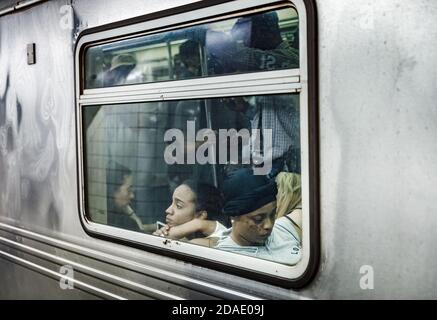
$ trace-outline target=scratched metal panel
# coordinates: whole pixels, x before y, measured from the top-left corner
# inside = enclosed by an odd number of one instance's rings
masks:
[[[319,19],[321,179],[321,206],[322,260],[321,271],[314,284],[314,296],[322,298],[437,298],[437,252],[434,247],[437,242],[437,187],[437,125],[437,41],[437,2],[432,0],[413,1],[392,1],[360,0],[354,1],[324,0],[318,2]],[[374,290],[360,290],[360,267],[364,265],[371,265],[374,271]]]
[[[141,277],[121,267],[115,272],[113,267],[79,256],[89,249],[111,254],[122,259],[132,259],[139,264],[140,271],[162,280],[170,277],[167,292],[183,298],[246,297],[290,298],[296,296],[284,289],[277,290],[274,286],[264,285],[235,276],[231,276],[184,262],[90,237],[84,232],[79,219],[77,196],[75,111],[74,96],[74,47],[79,33],[84,29],[185,4],[190,1],[131,1],[127,7],[123,1],[85,1],[48,1],[0,18],[0,182],[0,221],[32,231],[39,235],[49,236],[44,242],[62,240],[81,248],[61,249],[66,245],[55,242],[60,248],[40,245],[37,249],[48,255],[60,254],[73,261],[86,261],[87,265],[123,277],[134,278],[141,283]],[[26,45],[35,42],[36,52],[36,64],[27,66]],[[21,228],[11,243],[18,246],[29,242],[22,240]],[[15,277],[29,277],[21,266],[16,268]],[[46,289],[53,295],[63,293],[55,290],[52,279]],[[11,288],[1,296],[14,296],[13,292],[19,288]],[[21,255],[21,250],[11,249],[11,254]],[[162,287],[162,281],[150,281]],[[151,266],[155,267],[152,271],[147,269]],[[93,278],[87,279],[93,285]]]
[[[46,2],[37,7],[1,17],[0,38],[0,92],[1,102],[0,109],[1,155],[0,180],[7,182],[2,186],[0,207],[2,215],[18,220],[24,225],[46,228],[53,230],[62,230],[74,223],[74,213],[76,209],[76,198],[69,196],[75,193],[76,181],[74,175],[75,165],[73,68],[72,64],[73,52],[72,31],[61,27],[59,8],[60,2]],[[30,43],[36,43],[36,65],[27,65],[26,47]]]
[[[74,174],[76,165],[75,155],[73,69],[73,32],[60,24],[60,6],[67,3],[50,1],[0,18],[0,182],[0,215],[2,219],[9,218],[9,222],[31,230],[37,230],[42,233],[57,232],[83,234],[77,220],[76,179]],[[36,43],[36,64],[27,66],[26,47],[30,43]],[[28,276],[23,269],[17,267],[16,275]],[[47,280],[47,291],[53,287]],[[16,288],[3,288],[13,292]]]

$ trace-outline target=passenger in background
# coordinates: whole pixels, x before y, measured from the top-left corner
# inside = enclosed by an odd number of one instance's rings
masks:
[[[219,45],[210,47],[211,54],[219,58],[225,63],[230,64],[232,69],[239,73],[254,71],[267,71],[299,67],[299,59],[298,50],[290,46],[288,42],[282,39],[279,24],[279,20],[276,12],[270,12],[239,18],[231,30],[233,45],[226,43],[222,45],[228,50],[221,50]],[[260,167],[263,163],[263,158],[268,155],[272,158],[272,170],[267,176],[272,179],[281,171],[300,172],[300,131],[298,102],[290,99],[288,95],[257,96],[253,101],[248,101],[242,98],[232,98],[233,102],[226,104],[234,110],[246,114],[250,120],[252,129],[272,129],[272,150],[263,150],[262,136],[256,139],[259,150],[252,150],[253,164]],[[210,32],[206,39],[221,38],[213,34],[218,32]]]
[[[201,59],[200,55],[201,53],[198,41],[188,40],[180,45],[179,50],[179,58],[185,68],[180,69],[179,79],[185,79],[192,78],[201,76]]]
[[[239,18],[231,29],[232,40],[236,42],[235,50],[237,55],[230,57],[226,57],[230,53],[225,53],[225,57],[229,59],[233,63],[233,67],[239,72],[256,71],[265,71],[299,67],[299,57],[298,50],[290,46],[288,42],[282,39],[279,24],[279,19],[277,13],[273,11]]]
[[[224,232],[214,248],[291,265],[297,263],[301,257],[301,239],[288,214],[276,220],[276,201],[277,187],[275,181],[264,176],[254,175],[252,169],[241,169],[231,173],[224,183],[223,189],[225,198],[224,213],[231,218],[232,227]]]
[[[113,57],[111,62],[111,66],[109,70],[104,73],[103,78],[103,84],[106,88],[106,86],[112,86],[121,85],[125,83],[128,76],[130,72],[134,69],[136,65],[136,61],[133,55],[129,54],[121,54]]]
[[[228,225],[226,217],[222,215],[223,198],[218,189],[211,185],[203,183],[199,183],[192,180],[187,180],[175,189],[172,198],[172,203],[166,211],[166,225],[153,234],[168,237],[174,239],[180,239],[191,240],[195,238],[205,238],[209,239],[219,237],[226,228],[224,225]]]
[[[107,207],[108,216],[107,217],[108,225],[136,231],[145,231],[141,221],[135,213],[131,206],[131,202],[135,196],[132,190],[133,178],[131,170],[115,162],[111,161],[108,166],[106,172],[107,196],[108,194]]]

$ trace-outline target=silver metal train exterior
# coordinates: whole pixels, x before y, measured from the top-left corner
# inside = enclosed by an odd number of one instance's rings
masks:
[[[169,256],[94,237],[85,232],[79,218],[78,153],[76,128],[75,55],[77,39],[83,30],[191,4],[191,0],[133,0],[128,2],[115,0],[56,0],[52,1],[1,1],[0,26],[0,298],[105,299],[336,299],[437,298],[437,187],[437,104],[437,1],[367,0],[327,0],[307,1],[317,9],[316,20],[307,22],[316,27],[318,103],[319,237],[320,255],[315,275],[302,288],[290,289],[264,282],[262,278],[252,279]],[[66,265],[74,267],[74,290],[62,289],[60,267]],[[27,43],[36,43],[37,63],[31,68],[27,65],[26,48]],[[373,288],[362,288],[363,265],[373,269]],[[211,1],[197,1],[199,7],[211,6]]]

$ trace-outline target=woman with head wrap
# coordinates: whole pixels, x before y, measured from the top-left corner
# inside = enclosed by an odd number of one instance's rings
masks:
[[[287,264],[296,264],[301,258],[301,242],[300,237],[290,217],[286,215],[276,220],[276,201],[277,187],[275,181],[261,175],[254,175],[252,169],[241,169],[231,173],[227,180],[225,180],[223,187],[225,198],[224,214],[231,217],[232,228],[228,229],[217,243],[216,248],[223,250]]]

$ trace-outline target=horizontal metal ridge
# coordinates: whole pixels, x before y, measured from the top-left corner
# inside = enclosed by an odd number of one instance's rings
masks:
[[[114,265],[123,267],[140,273],[149,276],[179,285],[192,290],[196,290],[214,296],[225,296],[229,299],[242,299],[259,300],[262,298],[247,294],[206,282],[201,280],[195,279],[151,266],[140,263],[100,251],[88,248],[69,242],[30,231],[3,223],[0,223],[0,229],[21,236],[65,250],[97,260]]]

